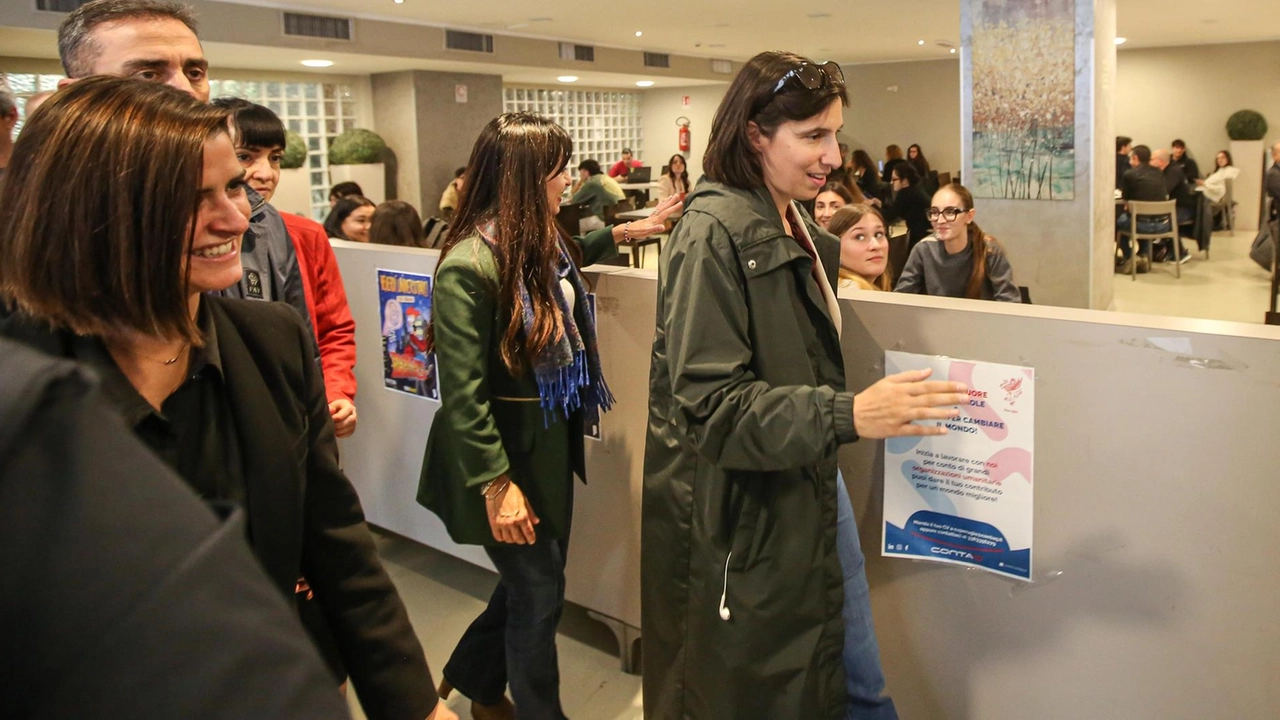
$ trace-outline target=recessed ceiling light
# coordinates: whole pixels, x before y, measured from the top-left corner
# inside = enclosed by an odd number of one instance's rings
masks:
[[[921,46],[925,45],[925,40],[921,39],[919,39],[917,44]]]
[[[307,67],[316,68],[327,68],[334,65],[333,61],[318,59],[301,60],[301,64]]]
[[[558,81],[564,83],[572,83],[578,81],[578,76],[564,75],[557,78]]]
[[[404,2],[404,0],[394,0],[395,4],[403,4]]]
[[[655,84],[654,81],[648,80],[642,80],[635,83],[637,87],[651,87]]]
[[[1116,37],[1114,40],[1115,45],[1120,45],[1124,44],[1128,39],[1124,37]]]
[[[635,37],[639,37],[643,36],[643,32],[641,31],[637,31],[633,34],[635,34]]]
[[[957,52],[956,48],[950,48],[949,52],[952,54],[954,54]]]

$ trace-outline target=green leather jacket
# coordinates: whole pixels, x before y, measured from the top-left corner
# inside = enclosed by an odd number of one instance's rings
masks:
[[[494,295],[499,279],[494,255],[477,234],[458,243],[437,267],[433,292],[434,337],[442,405],[433,418],[416,500],[441,518],[455,543],[497,545],[489,526],[480,486],[506,472],[520,488],[541,520],[536,529],[539,538],[563,538],[572,512],[572,473],[585,480],[582,413],[545,426],[536,383],[530,371],[513,377],[500,359],[499,346],[507,316]],[[584,267],[617,254],[609,227],[572,240],[581,246]],[[580,323],[586,298],[577,299],[575,315]]]

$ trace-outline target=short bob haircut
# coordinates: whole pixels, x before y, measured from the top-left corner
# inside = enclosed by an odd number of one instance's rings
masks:
[[[744,65],[730,86],[713,119],[707,149],[703,161],[703,173],[712,180],[738,189],[747,190],[761,187],[764,181],[761,161],[750,140],[748,125],[754,121],[764,137],[771,137],[784,122],[806,120],[823,112],[837,97],[844,106],[848,106],[848,95],[844,84],[827,81],[817,90],[788,86],[775,93],[775,88],[782,77],[804,63],[818,65],[813,61],[793,53],[777,51],[759,53]]]
[[[369,243],[413,247],[424,247],[425,234],[424,225],[418,212],[410,203],[398,200],[391,200],[378,205],[371,218],[369,237]]]
[[[351,240],[342,232],[342,223],[357,209],[363,207],[376,207],[375,203],[360,195],[348,195],[338,199],[323,223],[324,228],[330,238],[345,240]]]
[[[235,143],[238,147],[267,149],[278,148],[283,149],[287,143],[285,125],[276,114],[267,107],[239,98],[218,98],[211,103],[231,112],[231,123],[235,130]]]
[[[36,318],[83,335],[114,338],[129,331],[201,344],[200,334],[189,312],[187,256],[194,240],[194,219],[198,211],[206,140],[227,132],[227,111],[203,103],[182,92],[161,84],[113,76],[83,79],[54,94],[28,122],[15,145],[5,181],[0,189],[0,297]]]

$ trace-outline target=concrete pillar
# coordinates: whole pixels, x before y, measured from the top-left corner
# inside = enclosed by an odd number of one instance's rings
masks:
[[[1029,287],[1033,303],[1104,309],[1112,303],[1114,236],[1114,138],[1112,106],[1115,83],[1115,0],[961,0],[961,76],[963,181],[975,196],[978,224],[1007,247],[1017,283]]]
[[[375,126],[395,156],[395,192],[388,194],[416,205],[424,219],[437,213],[441,194],[457,168],[465,165],[480,130],[503,110],[503,86],[501,76],[469,73],[415,71],[372,74]]]

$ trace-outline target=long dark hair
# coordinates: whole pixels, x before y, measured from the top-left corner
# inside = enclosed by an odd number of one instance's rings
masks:
[[[82,334],[109,338],[127,331],[201,344],[201,335],[188,309],[189,268],[183,270],[194,239],[194,221],[199,209],[205,141],[227,132],[228,111],[202,103],[181,91],[160,84],[115,77],[93,77],[60,90],[33,115],[16,142],[5,180],[0,188],[0,298],[47,323]]]
[[[389,200],[376,207],[371,219],[371,224],[369,232],[369,240],[371,244],[380,244],[413,247],[424,247],[425,233],[423,223],[417,210],[407,202],[396,200]]]
[[[868,153],[863,149],[855,149],[852,155],[852,161],[855,169],[861,169],[874,175],[878,174],[877,166]]]
[[[361,195],[348,195],[338,200],[323,223],[325,230],[330,238],[345,240],[350,240],[342,230],[342,223],[357,209],[363,207],[376,207],[375,203]]]
[[[987,278],[986,274],[987,254],[990,243],[999,246],[998,240],[983,231],[976,222],[970,221],[967,226],[968,239],[972,252],[972,266],[970,276],[966,286],[965,298],[978,299],[982,297],[982,291]],[[950,191],[960,198],[965,212],[975,209],[973,195],[960,183],[952,183],[940,188],[938,192],[945,190]]]
[[[921,147],[917,144],[913,144],[909,146],[907,156],[907,162],[913,166],[922,179],[930,177],[931,167]],[[913,147],[916,151],[916,158],[910,158],[910,151]]]
[[[442,247],[439,265],[459,242],[476,234],[479,228],[493,222],[494,253],[499,279],[495,292],[506,325],[499,346],[501,359],[511,374],[520,374],[550,343],[558,341],[564,329],[553,293],[561,241],[554,211],[547,196],[547,179],[566,169],[574,147],[566,130],[547,118],[527,112],[506,113],[492,120],[481,132],[467,164],[468,171],[453,224]],[[533,317],[531,330],[526,337],[523,318],[525,310],[519,289],[522,282],[528,291]],[[428,325],[427,343],[434,346],[434,321]]]
[[[688,161],[681,154],[677,153],[670,158],[668,162],[668,170],[666,174],[672,181],[673,191],[678,187],[682,187],[684,192],[688,192],[689,188],[689,182],[687,169],[688,165]],[[679,175],[675,175],[672,169],[674,162],[678,157],[685,168]],[[676,185],[679,181],[679,186]]]
[[[785,121],[802,121],[813,117],[824,111],[834,98],[839,98],[844,106],[848,106],[848,95],[844,84],[827,81],[815,90],[785,89],[774,92],[782,77],[806,63],[816,65],[812,60],[790,52],[768,51],[756,55],[743,66],[731,84],[713,118],[708,145],[703,161],[704,175],[713,181],[744,190],[759,188],[764,182],[761,161],[749,137],[748,124],[754,122],[763,136],[770,137]]]

